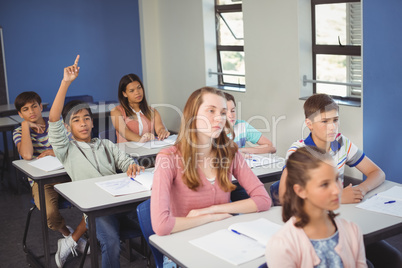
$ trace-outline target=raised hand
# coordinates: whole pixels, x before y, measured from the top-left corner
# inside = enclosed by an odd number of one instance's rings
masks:
[[[78,67],[78,62],[80,57],[78,54],[73,65],[68,67],[64,68],[64,72],[63,81],[67,82],[71,82],[75,80],[78,76],[80,67]]]

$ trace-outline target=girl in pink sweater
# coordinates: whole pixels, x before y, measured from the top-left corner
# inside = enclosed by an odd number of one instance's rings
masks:
[[[226,117],[227,107],[223,93],[214,88],[205,87],[194,91],[189,98],[184,108],[179,134],[175,145],[160,152],[157,157],[151,200],[151,217],[153,230],[159,235],[166,235],[191,228],[211,222],[225,219],[236,213],[246,213],[269,210],[271,201],[263,185],[248,166],[238,151],[237,145],[227,137],[224,128],[232,129]],[[230,203],[230,192],[236,188],[232,183],[232,174],[246,190],[251,198]]]
[[[316,147],[307,146],[299,149],[288,158],[287,165],[288,173],[286,183],[286,191],[284,195],[282,218],[286,222],[283,228],[269,240],[266,250],[266,256],[268,267],[272,268],[279,267],[367,267],[362,234],[358,226],[351,222],[337,218],[333,211],[339,207],[341,187],[336,168],[336,164],[328,153]]]

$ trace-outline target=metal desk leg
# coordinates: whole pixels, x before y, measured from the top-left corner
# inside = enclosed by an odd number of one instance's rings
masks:
[[[88,225],[90,237],[91,257],[91,267],[95,268],[99,267],[98,260],[98,249],[96,233],[96,228],[95,217],[89,214],[88,215]]]
[[[46,206],[45,201],[44,184],[40,179],[36,182],[38,183],[39,193],[40,206],[41,218],[42,232],[42,236],[44,247],[45,263],[44,267],[51,267],[50,264],[50,256],[49,239],[47,223]]]

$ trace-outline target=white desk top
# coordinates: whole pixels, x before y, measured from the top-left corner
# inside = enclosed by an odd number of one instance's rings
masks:
[[[33,166],[28,164],[29,162],[34,160],[27,161],[29,160],[16,160],[12,162],[14,166],[25,174],[30,178],[34,180],[46,179],[52,177],[68,175],[64,168],[58,170],[47,172],[41,169],[33,167]]]
[[[260,213],[244,214],[221,221],[209,223],[205,225],[170,235],[164,236],[151,235],[150,242],[162,252],[177,262],[180,266],[193,268],[200,267],[235,267],[235,266],[207,252],[202,250],[191,244],[187,241],[206,235],[215,231],[229,227],[232,223],[257,219],[263,217],[279,224],[283,224],[281,216],[281,207],[273,207],[268,211]],[[346,205],[341,205],[340,209],[335,212],[340,212],[340,216],[352,221],[359,225],[364,235],[367,236],[373,233],[377,233],[397,225],[402,226],[402,218],[394,216],[378,213],[356,208],[356,204],[348,204]],[[386,182],[368,194],[366,198],[368,198],[376,193],[388,189],[397,184],[386,180]],[[265,262],[265,258],[261,257],[250,262],[244,264],[236,267],[257,267]]]
[[[129,142],[126,142],[122,143],[116,143],[116,144],[120,150],[128,154],[132,157],[138,158],[141,157],[147,157],[156,156],[159,152],[161,150],[165,148],[167,148],[172,145],[163,146],[165,147],[153,148],[149,149],[144,147],[145,146],[138,145],[138,143]]]
[[[0,127],[6,127],[18,125],[19,122],[15,120],[11,117],[0,117]]]
[[[56,191],[66,198],[78,208],[81,212],[88,212],[102,209],[103,208],[109,208],[136,202],[150,198],[151,194],[151,191],[146,191],[128,195],[118,196],[114,196],[108,193],[95,184],[95,182],[103,181],[126,177],[127,173],[121,173],[113,175],[78,181],[59,184],[55,185]]]

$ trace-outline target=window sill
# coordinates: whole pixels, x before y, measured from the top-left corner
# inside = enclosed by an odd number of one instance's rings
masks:
[[[246,92],[246,88],[244,87],[238,86],[222,85],[224,86],[217,85],[212,86],[222,90],[231,91],[240,92],[245,93]]]
[[[355,107],[361,107],[361,99],[354,98],[350,98],[335,96],[331,96],[339,106],[340,105]],[[299,100],[306,100],[311,96],[307,96],[305,97],[300,97]]]

